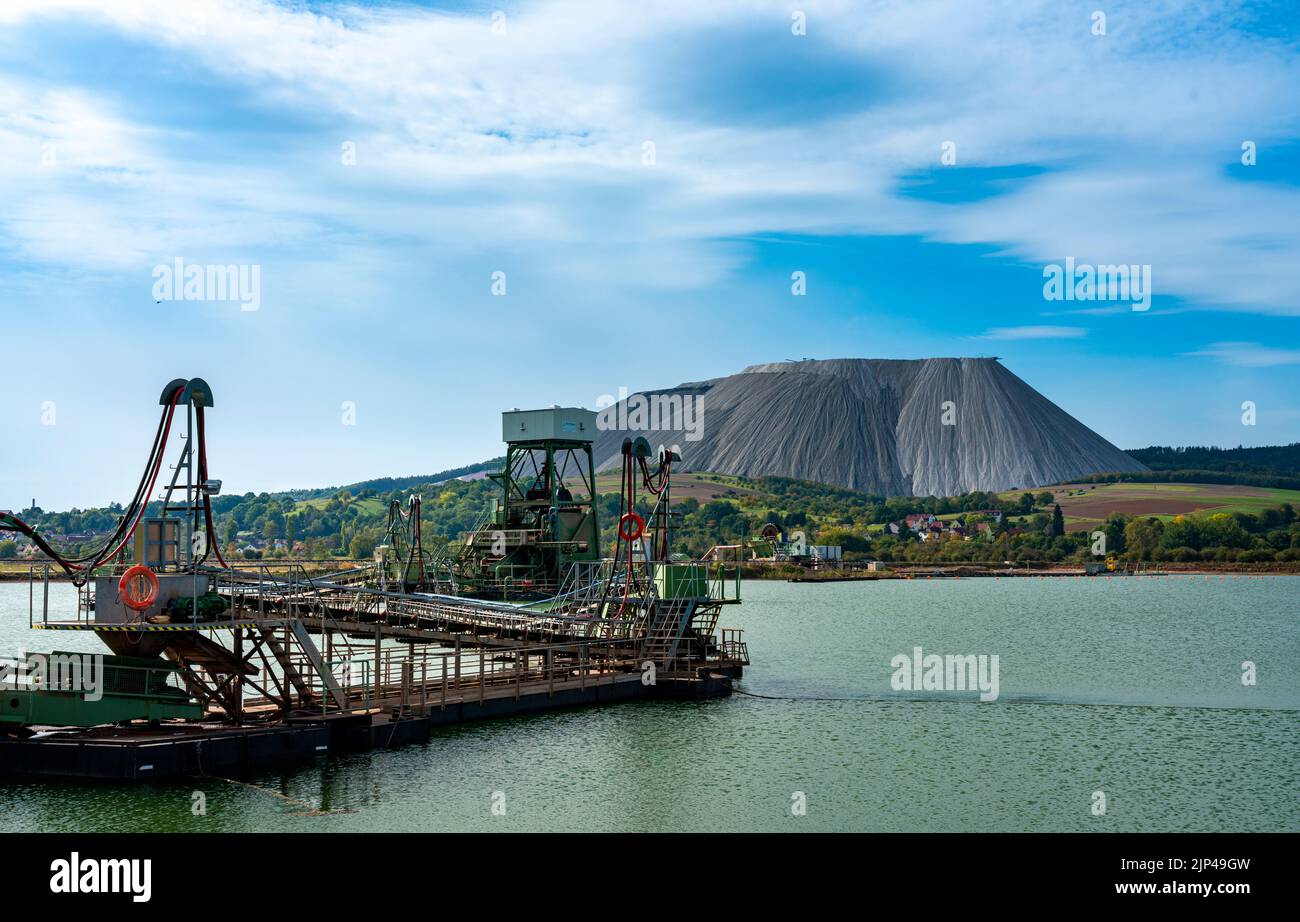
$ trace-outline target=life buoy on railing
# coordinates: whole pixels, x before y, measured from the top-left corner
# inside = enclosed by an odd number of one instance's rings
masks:
[[[143,611],[151,606],[157,598],[159,585],[157,575],[149,568],[142,565],[134,565],[123,574],[119,582],[119,595],[126,606],[136,611]]]
[[[634,512],[627,512],[620,518],[619,529],[619,535],[624,541],[631,542],[641,537],[644,532],[645,524],[643,518]]]

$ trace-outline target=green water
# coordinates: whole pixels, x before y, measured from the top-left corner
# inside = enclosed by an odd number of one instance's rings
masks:
[[[347,757],[249,779],[261,790],[210,779],[144,786],[0,782],[0,830],[366,831],[389,830],[1300,830],[1300,578],[1167,579],[892,581],[870,584],[746,583],[746,604],[725,612],[722,624],[745,628],[754,664],[738,687],[754,695],[695,703],[641,702],[515,718],[440,730],[427,745]],[[1001,696],[985,704],[964,693],[901,693],[890,690],[890,658],[918,646],[935,653],[999,655]],[[96,650],[94,638],[28,632],[26,587],[0,583],[0,653],[52,648]],[[1241,663],[1256,663],[1258,685],[1241,684]],[[192,792],[206,794],[207,816],[191,815]],[[806,795],[806,816],[790,814],[794,791]],[[1106,794],[1107,814],[1092,815],[1092,794]],[[325,816],[295,815],[310,807],[338,811]],[[504,794],[504,816],[492,813],[495,794]]]

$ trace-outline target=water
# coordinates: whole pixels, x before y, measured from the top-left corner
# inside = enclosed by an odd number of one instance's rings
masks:
[[[754,695],[706,702],[642,702],[537,715],[443,729],[426,745],[354,756],[249,778],[256,788],[213,779],[138,786],[0,782],[0,830],[413,831],[456,830],[1300,830],[1300,577],[894,581],[824,585],[746,583],[746,604],[724,612],[723,625],[745,627],[754,664],[738,687]],[[1002,694],[996,702],[891,691],[889,660],[919,644],[929,653],[998,653]],[[28,632],[26,586],[0,583],[0,648],[97,650],[90,636]],[[1258,686],[1241,685],[1241,663],[1256,663]],[[806,794],[807,816],[791,816],[792,793]],[[1108,812],[1092,815],[1093,791],[1105,791]],[[191,814],[194,791],[206,795],[207,816]],[[491,812],[497,793],[504,794],[505,816]]]

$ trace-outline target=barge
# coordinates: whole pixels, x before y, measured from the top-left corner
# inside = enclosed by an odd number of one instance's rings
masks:
[[[210,500],[222,486],[208,475],[203,412],[213,405],[211,390],[201,379],[177,379],[161,393],[162,418],[138,493],[101,549],[74,558],[61,554],[13,515],[0,516],[0,528],[27,534],[78,587],[76,611],[50,606],[51,566],[34,576],[28,625],[39,632],[93,632],[108,654],[38,653],[4,663],[0,695],[0,774],[88,780],[143,781],[180,776],[246,774],[266,767],[423,741],[439,726],[554,709],[647,699],[722,697],[750,661],[741,630],[719,627],[720,613],[740,601],[739,569],[671,554],[671,475],[676,451],[625,439],[623,482],[613,555],[601,556],[590,446],[596,414],[575,407],[503,413],[508,463],[494,478],[502,493],[481,525],[436,558],[424,554],[418,496],[390,508],[388,535],[370,564],[314,574],[299,564],[230,568],[220,554]],[[170,484],[150,503],[178,414],[187,422]]]

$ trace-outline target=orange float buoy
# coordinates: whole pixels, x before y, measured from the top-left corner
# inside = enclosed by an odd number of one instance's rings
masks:
[[[621,538],[626,541],[631,542],[641,537],[644,531],[644,520],[636,512],[628,512],[621,517],[618,530]]]
[[[157,598],[159,586],[157,575],[149,568],[138,564],[129,568],[122,576],[119,582],[119,595],[126,606],[136,611],[143,611],[152,605]]]

